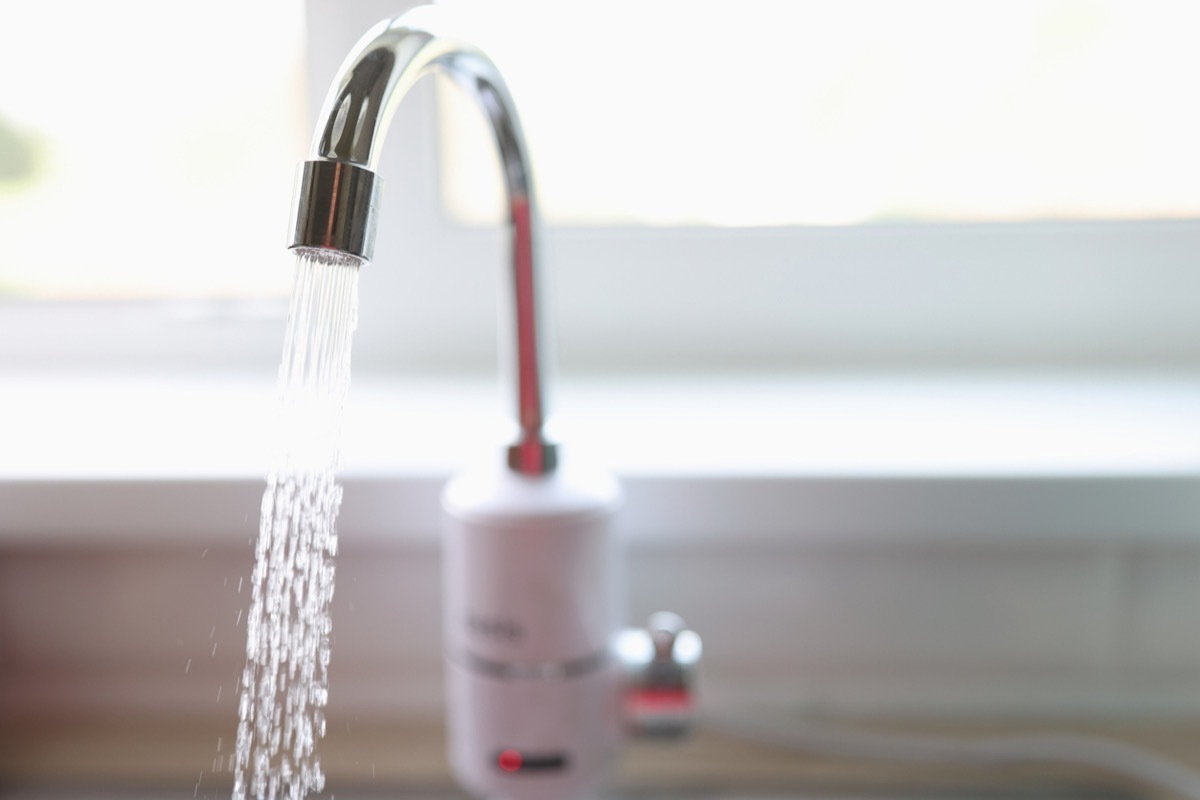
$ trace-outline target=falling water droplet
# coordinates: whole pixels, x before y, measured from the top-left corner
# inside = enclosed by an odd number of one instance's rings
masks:
[[[331,626],[329,613],[336,547],[336,519],[342,493],[334,478],[338,468],[342,409],[349,389],[351,339],[356,318],[358,261],[322,251],[298,257],[280,374],[280,425],[282,464],[268,477],[263,499],[247,624],[247,663],[242,682],[236,750],[231,762],[235,773],[233,800],[245,800],[248,794],[259,800],[300,800],[324,787],[324,776],[315,753],[316,740],[323,736]]]

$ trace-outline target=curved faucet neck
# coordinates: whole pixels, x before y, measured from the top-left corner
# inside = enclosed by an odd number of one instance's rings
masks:
[[[400,101],[423,74],[437,67],[475,98],[489,119],[498,146],[507,197],[511,235],[511,280],[514,311],[518,439],[508,450],[508,467],[522,474],[542,475],[556,468],[556,449],[544,439],[544,380],[537,275],[539,221],[533,193],[529,158],[512,98],[496,66],[480,50],[445,31],[437,8],[423,5],[389,21],[382,22],[366,34],[344,62],[323,107],[312,146],[312,159],[303,166],[298,191],[298,211],[292,234],[291,248],[334,248],[369,260],[372,251],[377,190],[376,171],[386,130]]]

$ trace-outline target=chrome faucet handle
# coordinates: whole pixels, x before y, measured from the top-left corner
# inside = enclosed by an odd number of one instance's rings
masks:
[[[690,732],[694,715],[694,679],[703,648],[699,635],[687,628],[683,618],[671,612],[658,612],[650,616],[645,628],[626,629],[618,633],[615,652],[626,673],[624,711],[626,724],[633,734],[657,738],[681,738]]]

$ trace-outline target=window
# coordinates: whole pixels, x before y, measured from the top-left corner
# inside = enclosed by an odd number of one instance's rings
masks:
[[[1200,118],[1186,101],[1198,58],[1184,40],[1196,26],[1188,4],[1079,0],[1012,2],[702,2],[590,0],[446,1],[506,73],[525,121],[547,220],[544,270],[558,363],[563,371],[1180,365],[1200,357],[1200,297],[1195,260],[1200,248],[1200,176],[1186,146],[1200,135]],[[347,51],[374,22],[402,12],[410,0],[306,0],[308,98],[296,96],[301,12],[285,3],[190,8],[186,24],[167,8],[63,2],[50,7],[76,16],[62,52],[78,87],[20,62],[3,68],[34,77],[0,97],[4,141],[19,140],[0,182],[0,213],[15,270],[6,282],[27,299],[0,308],[0,361],[273,366],[282,334],[282,302],[253,299],[287,293],[289,272],[282,245],[295,164],[304,157],[313,115]],[[495,311],[504,253],[495,213],[494,158],[477,108],[425,81],[398,110],[383,156],[384,193],[376,260],[364,275],[355,368],[366,370],[492,370],[496,355]],[[137,201],[107,204],[99,190],[35,199],[29,170],[45,169],[42,130],[26,101],[37,92],[71,98],[49,105],[88,137],[118,120],[140,120],[95,152],[70,163],[108,183],[138,184]],[[158,194],[186,172],[208,184],[219,205]],[[37,237],[27,237],[24,216],[40,203],[63,220]],[[100,34],[102,24],[141,15],[132,41]],[[0,35],[27,41],[45,13],[32,4],[22,23]],[[33,285],[51,273],[52,261],[66,264],[84,283]],[[142,31],[200,32],[200,44],[172,44]],[[142,84],[126,80],[144,60],[155,64]],[[217,167],[196,169],[198,151],[218,154]],[[161,127],[172,117],[186,121],[183,135]],[[123,273],[134,250],[145,266]],[[166,212],[163,222],[145,223],[150,210]]]
[[[1050,0],[968,3],[945,0],[748,0],[730,5],[685,0],[609,0],[601,2],[447,0],[472,41],[480,41],[501,65],[520,102],[538,172],[547,222],[566,225],[744,226],[851,225],[877,222],[1173,219],[1200,216],[1200,162],[1190,154],[1200,137],[1200,112],[1186,100],[1200,65],[1192,34],[1200,28],[1200,9],[1191,4],[1110,0]],[[457,91],[440,94],[446,205],[453,218],[474,224],[499,219],[498,182],[486,193],[479,185],[496,174],[481,116]]]
[[[304,0],[273,0],[251,3],[154,4],[134,0],[46,2],[10,2],[0,41],[0,239],[0,364],[4,371],[56,369],[234,369],[271,370],[278,361],[291,262],[282,248],[293,172],[307,145]]]
[[[0,94],[0,218],[4,226],[4,246],[0,251],[0,289],[8,296],[65,299],[180,297],[249,297],[286,291],[287,281],[280,281],[278,256],[294,165],[306,146],[303,4],[298,0],[243,3],[221,0],[199,4],[150,4],[136,0],[113,0],[101,3],[66,0],[50,3],[16,2],[0,32],[0,73],[8,77]]]
[[[1195,55],[1186,41],[1188,6],[1096,0],[980,3],[880,2],[837,3],[507,2],[451,1],[467,31],[490,51],[508,76],[525,122],[547,219],[547,275],[559,360],[564,370],[755,370],[1180,366],[1200,356],[1200,317],[1194,265],[1200,246],[1197,185],[1186,146],[1198,124],[1184,98]],[[498,270],[501,239],[485,222],[495,222],[495,160],[478,112],[447,89],[437,100],[424,93],[401,106],[412,127],[394,126],[383,162],[391,224],[381,229],[373,289],[364,288],[364,302],[387,303],[393,327],[378,336],[382,364],[490,366],[493,324],[472,288]],[[747,168],[772,151],[758,134],[771,125],[803,132],[797,121],[818,120],[798,158],[780,166]],[[764,175],[794,205],[743,207],[747,174]],[[414,117],[438,113],[443,124],[434,137]],[[309,6],[343,22],[348,16],[317,0]],[[455,316],[430,306],[431,297],[450,298]],[[414,341],[442,349],[423,362]],[[398,272],[418,273],[405,296]],[[823,97],[825,116],[803,106]],[[720,90],[688,79],[692,68]],[[353,39],[337,43],[339,58]],[[821,53],[837,62],[822,69]]]

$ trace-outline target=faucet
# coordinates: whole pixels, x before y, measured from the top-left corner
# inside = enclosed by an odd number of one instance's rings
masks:
[[[456,777],[467,790],[479,796],[532,800],[572,798],[594,790],[615,758],[621,741],[630,730],[660,735],[684,731],[690,707],[690,677],[699,655],[699,638],[671,614],[657,614],[646,629],[620,629],[618,562],[611,527],[622,497],[618,482],[606,472],[563,458],[545,435],[544,375],[536,275],[539,223],[525,141],[509,90],[493,62],[476,47],[452,34],[437,6],[422,6],[371,28],[345,60],[322,108],[309,159],[300,168],[290,240],[292,250],[334,250],[365,264],[372,258],[381,182],[376,170],[388,124],[399,102],[424,73],[440,69],[475,98],[489,120],[500,154],[509,215],[518,433],[502,459],[452,478],[443,494],[443,601],[448,757]]]
[[[554,471],[557,449],[544,438],[543,376],[535,267],[538,225],[526,145],[509,91],[494,64],[476,48],[445,33],[436,8],[422,5],[394,20],[381,22],[366,34],[345,61],[321,111],[310,159],[302,165],[297,187],[297,213],[293,221],[289,247],[332,249],[368,262],[372,257],[381,180],[377,173],[381,147],[396,107],[415,82],[432,68],[439,68],[476,99],[490,120],[500,152],[509,211],[513,297],[515,306],[518,439],[508,450],[508,464],[522,475],[539,475]]]

